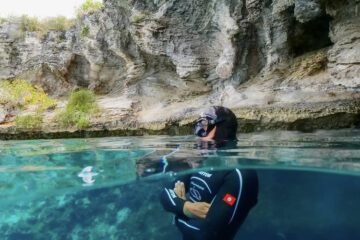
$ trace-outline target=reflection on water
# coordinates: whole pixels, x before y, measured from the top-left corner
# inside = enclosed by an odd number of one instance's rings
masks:
[[[88,166],[81,170],[81,171],[78,175],[78,177],[82,178],[83,182],[85,183],[84,186],[90,186],[96,181],[92,178],[95,177],[97,174],[98,176],[98,173],[92,172],[93,167],[92,166]]]
[[[360,174],[360,130],[342,130],[340,131],[320,131],[313,133],[305,133],[281,131],[247,134],[238,134],[239,141],[231,148],[214,149],[214,145],[206,149],[196,146],[196,141],[193,136],[177,137],[157,136],[118,138],[46,140],[34,141],[0,141],[0,196],[3,202],[5,195],[8,199],[24,194],[28,196],[41,192],[49,192],[76,187],[82,187],[84,177],[79,179],[78,174],[87,167],[92,166],[91,172],[98,175],[84,174],[86,181],[91,182],[94,187],[99,187],[132,181],[139,177],[157,174],[164,172],[177,172],[187,170],[191,168],[218,168],[239,166],[261,168],[292,168],[308,170],[315,169],[322,171],[342,172],[348,174]]]
[[[339,131],[320,131],[313,133],[302,133],[281,131],[238,135],[239,142],[233,147],[216,149],[216,145],[208,148],[199,147],[194,137],[190,136],[180,137],[156,136],[117,138],[52,140],[28,141],[0,141],[0,239],[173,239],[180,239],[176,228],[171,225],[171,215],[164,212],[158,202],[158,194],[164,181],[170,181],[175,172],[190,171],[195,168],[216,169],[237,167],[258,169],[260,182],[259,203],[246,221],[238,235],[240,239],[360,239],[358,216],[360,212],[360,130],[343,130]]]

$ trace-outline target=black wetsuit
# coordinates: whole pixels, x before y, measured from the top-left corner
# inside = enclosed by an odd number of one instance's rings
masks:
[[[161,196],[161,201],[163,206],[166,210],[175,214],[175,223],[181,232],[184,240],[213,240],[211,239],[223,240],[232,239],[248,214],[251,208],[256,205],[258,192],[258,179],[255,170],[243,170],[236,169],[232,170],[205,172],[200,172],[184,176],[176,180],[184,182],[187,194],[187,200],[194,202],[206,202],[212,204],[205,219],[190,219],[183,214],[183,206],[185,201],[177,197],[173,190],[175,183],[170,186],[163,189]]]

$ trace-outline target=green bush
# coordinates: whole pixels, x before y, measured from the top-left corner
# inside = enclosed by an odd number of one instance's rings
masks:
[[[80,129],[87,127],[89,124],[88,118],[90,117],[98,111],[98,107],[96,103],[95,95],[91,91],[85,90],[81,90],[77,92],[73,92],[70,96],[66,107],[64,111],[60,112],[56,117],[56,118],[62,125],[66,127],[71,126],[76,126]]]
[[[47,18],[42,21],[42,25],[47,26],[45,27],[49,30],[60,31],[65,31],[69,29],[75,25],[74,21],[71,19],[67,19],[66,17],[62,16],[56,16],[58,17],[53,17]]]
[[[42,88],[35,86],[34,87],[29,83],[21,79],[17,79],[11,82],[7,80],[2,80],[0,83],[0,105],[6,105],[14,107],[21,109],[24,109],[31,105],[35,105],[36,114],[34,117],[33,115],[17,116],[14,120],[16,125],[28,128],[41,126],[43,117],[42,116],[43,111],[49,108],[55,108],[56,104],[55,100],[49,98]]]
[[[134,20],[133,21],[134,23],[138,23],[142,21],[147,17],[148,17],[148,14],[142,14],[134,16]]]
[[[83,26],[81,32],[81,36],[83,37],[87,37],[89,34],[90,28],[87,26]]]
[[[22,32],[27,32],[25,31],[33,32],[40,31],[41,29],[41,24],[37,17],[31,17],[27,15],[23,15],[18,18],[18,19],[20,26]]]
[[[98,12],[103,6],[103,3],[100,1],[91,0],[87,0],[76,9],[78,18]]]
[[[27,128],[37,127],[41,126],[42,122],[42,117],[39,113],[38,115],[32,115],[16,116],[14,121],[17,126],[19,126]]]
[[[40,26],[38,32],[38,36],[39,38],[43,38],[48,32],[53,31],[65,31],[75,26],[75,21],[72,19],[67,19],[66,17],[62,16],[58,16],[56,17],[52,17],[46,18],[41,21]]]
[[[25,32],[36,32],[38,37],[39,38],[43,38],[48,32],[53,31],[65,31],[75,26],[75,21],[72,19],[68,19],[64,16],[50,17],[40,20],[36,17],[31,17],[27,15],[23,15],[19,17],[12,16],[8,19],[3,20],[19,23],[20,27],[20,31],[16,35],[20,38],[25,38]]]
[[[8,19],[1,17],[0,18],[0,23],[3,24],[9,21],[8,20]]]
[[[89,122],[86,116],[84,115],[80,116],[80,117],[77,122],[77,124],[76,124],[79,129],[82,129],[89,126]]]
[[[61,125],[66,127],[71,126],[79,125],[77,124],[79,120],[80,119],[84,118],[84,116],[85,114],[79,111],[70,111],[67,109],[65,109],[65,110],[61,112],[56,116],[57,120],[61,123]]]
[[[94,94],[91,91],[83,89],[83,90],[78,91],[71,94],[68,101],[67,108],[71,110],[77,110],[85,113],[89,113],[97,108],[96,101]]]
[[[56,105],[56,101],[49,98],[42,88],[35,85],[34,87],[26,81],[21,79],[17,79],[11,82],[7,80],[2,80],[0,83],[0,104],[4,105],[6,104],[17,107],[21,108],[25,108],[26,106],[33,105],[37,105],[39,111],[45,110],[49,108],[54,108]]]

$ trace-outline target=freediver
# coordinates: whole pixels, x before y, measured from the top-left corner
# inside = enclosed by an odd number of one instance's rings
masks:
[[[237,231],[244,221],[250,210],[257,204],[258,186],[258,179],[255,170],[236,169],[231,170],[209,171],[202,171],[183,176],[175,180],[169,187],[165,187],[161,194],[161,202],[165,210],[175,214],[175,224],[182,234],[184,240],[228,240],[233,239]],[[214,106],[205,110],[197,120],[194,127],[194,134],[200,137],[201,141],[217,147],[226,145],[228,143],[236,143],[237,122],[235,114],[230,110],[224,107]]]

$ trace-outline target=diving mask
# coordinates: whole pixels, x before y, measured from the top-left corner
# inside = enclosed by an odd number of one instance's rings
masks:
[[[212,129],[215,124],[216,124],[216,120],[212,119],[208,117],[200,117],[196,122],[194,128],[194,135],[196,135],[200,137],[206,137],[210,129]]]

